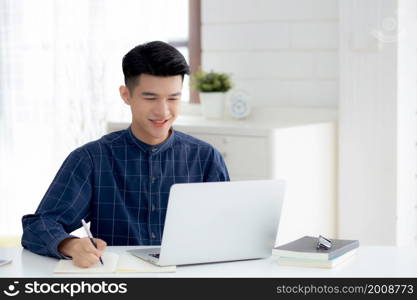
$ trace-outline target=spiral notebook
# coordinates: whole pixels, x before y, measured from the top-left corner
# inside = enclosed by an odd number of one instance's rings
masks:
[[[57,264],[53,272],[56,273],[82,273],[86,274],[109,273],[153,273],[176,272],[176,266],[159,267],[138,258],[130,254],[124,254],[120,255],[110,252],[105,252],[102,257],[104,264],[99,263],[88,268],[82,268],[75,266],[71,260],[60,260]]]

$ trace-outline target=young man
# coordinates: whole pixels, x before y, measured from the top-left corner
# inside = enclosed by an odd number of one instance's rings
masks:
[[[106,245],[160,245],[162,237],[170,187],[176,183],[223,181],[229,181],[228,172],[222,157],[218,151],[208,144],[183,133],[173,130],[172,125],[179,113],[184,74],[189,74],[189,68],[183,56],[173,47],[158,40],[135,47],[124,56],[122,65],[126,85],[120,87],[120,94],[124,102],[132,108],[132,123],[128,129],[107,134],[100,139],[86,144],[76,149],[66,158],[35,213],[23,216],[22,221],[23,227],[22,246],[36,253],[59,258],[72,258],[75,265],[82,267],[88,267],[98,263]],[[79,238],[68,234],[81,226],[81,218],[91,222],[90,229],[97,242],[97,250],[88,238]]]

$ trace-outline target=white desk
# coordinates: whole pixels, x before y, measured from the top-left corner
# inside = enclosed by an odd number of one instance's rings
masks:
[[[333,269],[322,269],[279,266],[273,258],[244,261],[181,266],[177,267],[176,273],[146,273],[98,274],[88,275],[81,274],[71,275],[54,274],[53,270],[58,260],[53,258],[40,256],[18,247],[0,248],[0,258],[13,258],[12,264],[0,267],[0,277],[121,277],[236,277],[320,277],[417,277],[417,248],[379,247],[363,247],[359,248],[356,256],[348,262]],[[140,248],[137,246],[110,246],[107,250],[121,254],[127,249]]]

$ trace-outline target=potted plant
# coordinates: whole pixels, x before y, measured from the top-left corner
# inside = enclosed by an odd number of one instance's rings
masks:
[[[230,90],[232,86],[229,74],[221,73],[217,73],[213,71],[205,72],[200,68],[197,72],[192,75],[192,84],[195,89],[200,92],[200,100],[201,102],[203,115],[207,118],[212,119],[221,119],[224,113],[225,99],[226,92]]]

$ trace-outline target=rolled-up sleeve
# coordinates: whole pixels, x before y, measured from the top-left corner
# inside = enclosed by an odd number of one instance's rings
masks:
[[[22,221],[23,230],[22,243],[23,247],[35,253],[60,258],[68,258],[58,251],[58,246],[60,242],[66,238],[71,237],[69,233],[81,226],[81,218],[88,220],[88,213],[93,191],[92,182],[93,164],[90,156],[85,149],[79,148],[72,152],[65,160],[47,191],[35,213],[23,216]]]

